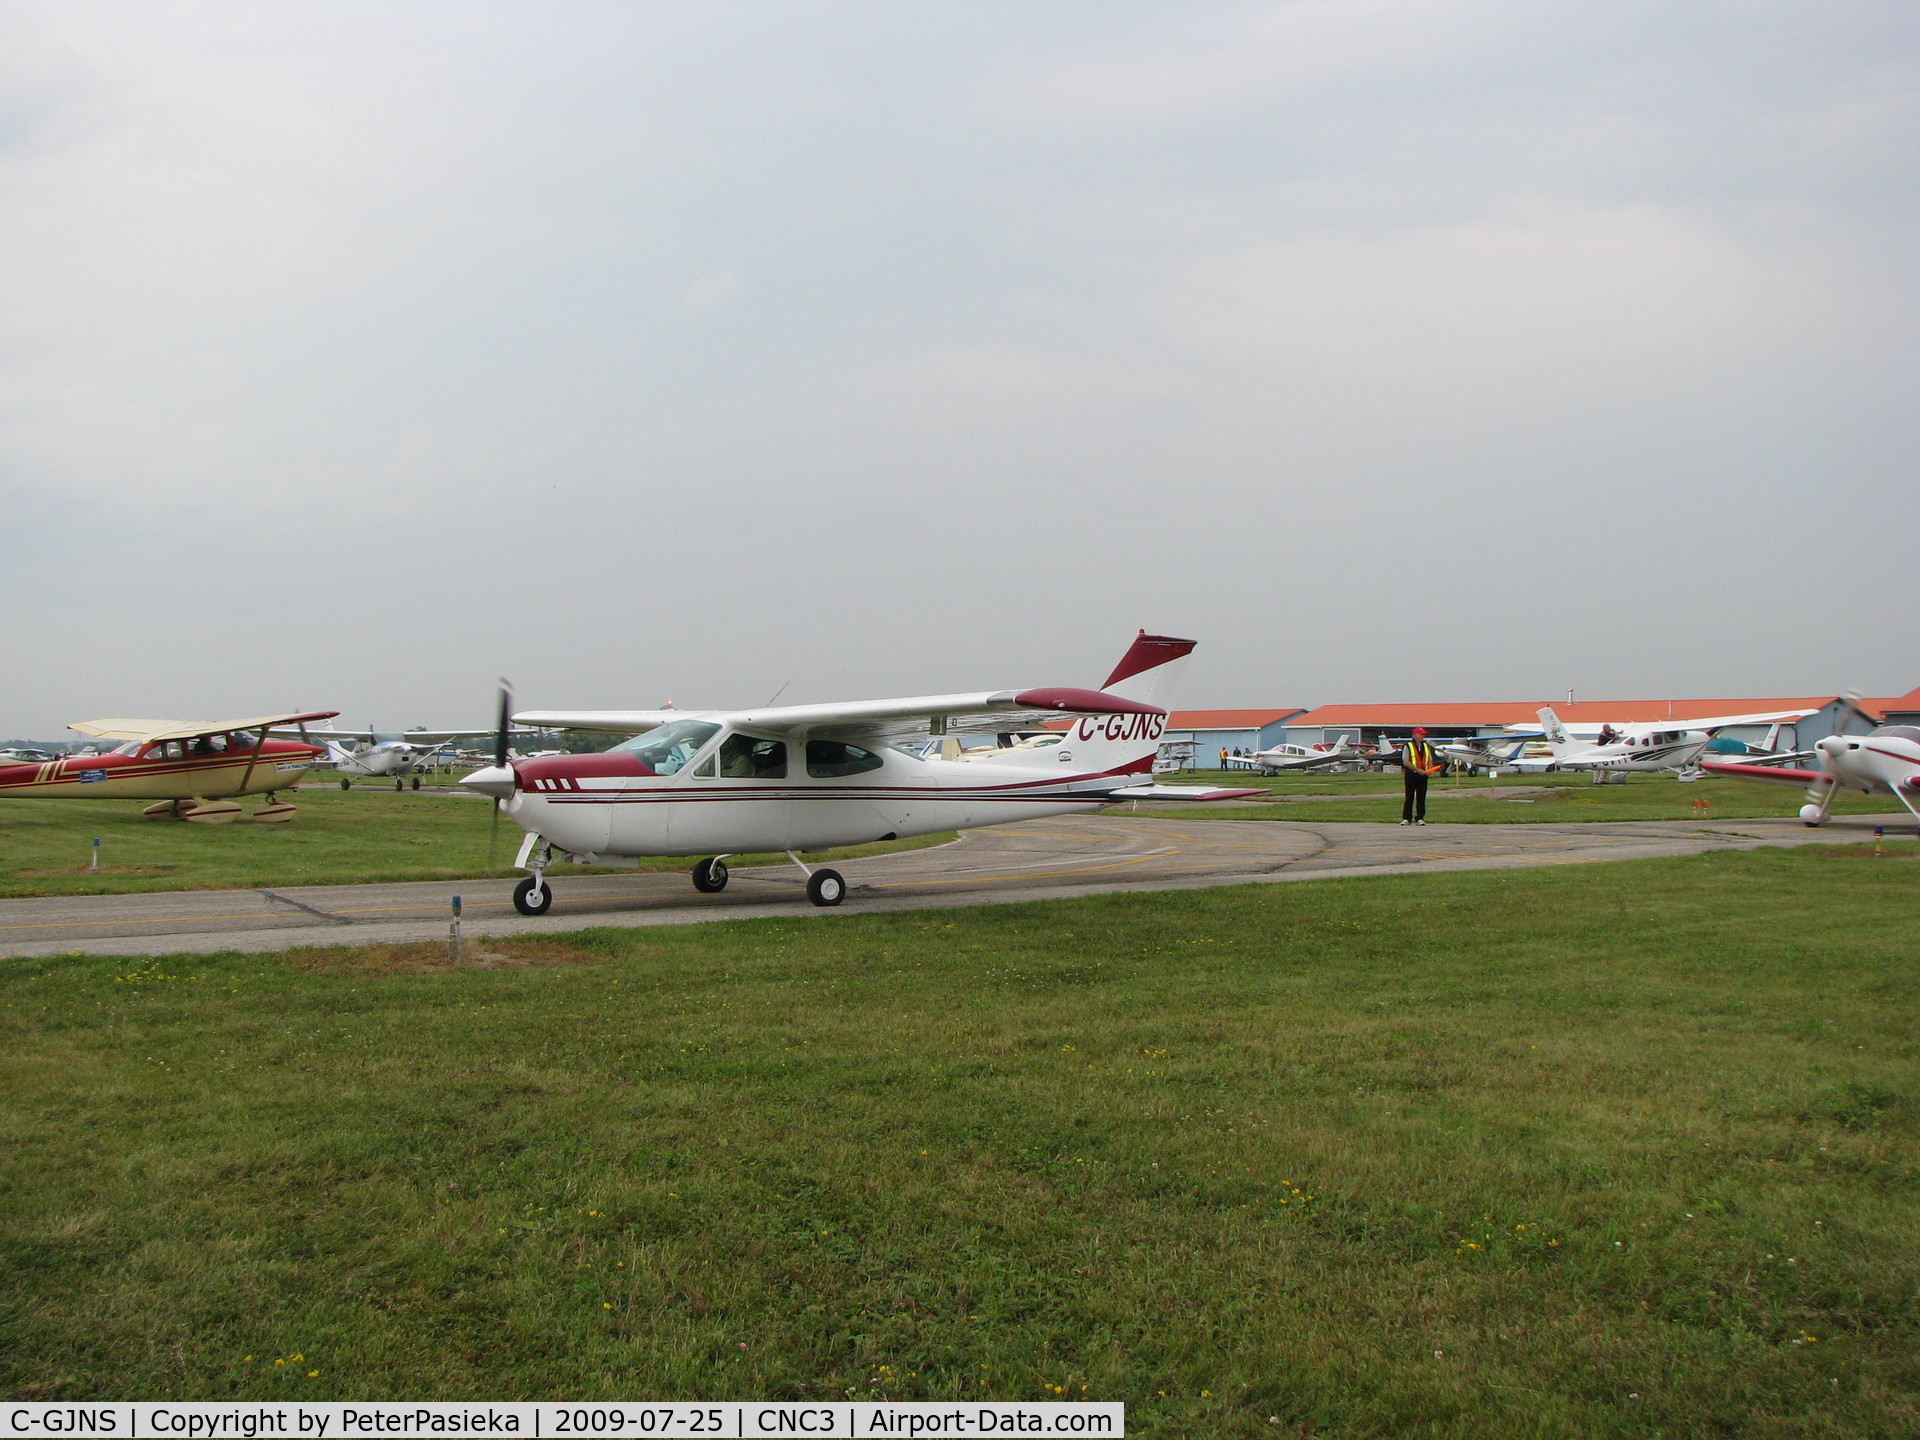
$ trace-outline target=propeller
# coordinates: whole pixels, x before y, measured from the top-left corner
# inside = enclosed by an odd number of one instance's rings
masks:
[[[513,699],[511,683],[503,677],[500,681],[495,757],[495,764],[503,767],[508,763],[509,745],[509,736]]]
[[[1870,732],[1879,728],[1882,721],[1865,710],[1859,703],[1860,697],[1858,690],[1849,690],[1837,698],[1844,711],[1860,718]],[[1842,734],[1847,729],[1844,718],[1841,727]]]
[[[509,756],[509,735],[513,705],[513,690],[510,682],[503,677],[500,681],[494,763],[496,767],[507,768]],[[497,799],[493,804],[489,835],[487,868],[490,872],[495,867],[500,805]]]

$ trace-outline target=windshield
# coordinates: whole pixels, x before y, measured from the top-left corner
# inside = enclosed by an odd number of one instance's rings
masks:
[[[720,728],[716,723],[690,719],[673,722],[615,747],[609,753],[624,753],[634,756],[656,774],[669,775],[681,770]]]

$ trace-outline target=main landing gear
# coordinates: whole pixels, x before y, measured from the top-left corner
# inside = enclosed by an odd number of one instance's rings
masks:
[[[816,906],[831,907],[841,904],[848,892],[844,877],[832,869],[810,869],[790,850],[787,855],[806,877],[806,890],[809,901]],[[702,894],[714,894],[726,889],[729,877],[726,855],[699,860],[693,868],[691,876],[694,887]]]
[[[1824,778],[1811,784],[1806,792],[1806,802],[1799,811],[1799,817],[1807,827],[1817,827],[1825,824],[1839,786],[1830,779]]]
[[[842,903],[847,893],[846,882],[839,872],[829,869],[810,870],[795,853],[789,850],[786,855],[807,877],[806,892],[811,904],[822,907],[834,907]]]

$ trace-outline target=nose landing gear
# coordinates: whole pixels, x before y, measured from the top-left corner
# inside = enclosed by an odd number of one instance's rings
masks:
[[[537,874],[520,881],[513,893],[513,902],[517,911],[524,916],[536,917],[547,913],[551,906],[553,897],[551,889],[544,884],[544,876]]]
[[[728,868],[724,862],[726,857],[720,856],[701,860],[693,867],[691,879],[695,889],[704,894],[718,893],[726,888],[729,878]]]

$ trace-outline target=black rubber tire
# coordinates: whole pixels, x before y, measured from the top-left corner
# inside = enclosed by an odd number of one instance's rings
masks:
[[[344,791],[349,790],[351,786],[351,779],[347,777],[342,777],[340,781],[340,788]]]
[[[551,887],[545,884],[542,878],[530,876],[519,883],[513,893],[513,902],[516,909],[522,915],[533,917],[544,915],[551,908],[553,897]]]
[[[729,878],[728,868],[722,859],[709,858],[698,861],[691,872],[694,888],[701,893],[709,894],[718,893],[726,888]]]
[[[398,792],[402,792],[405,787],[404,780],[396,776],[394,789]]]
[[[807,896],[815,906],[826,907],[838,906],[845,898],[847,887],[843,877],[836,871],[829,869],[821,869],[813,872],[807,883]]]
[[[420,776],[416,775],[411,778],[410,787],[412,790],[417,791],[421,788]]]

